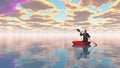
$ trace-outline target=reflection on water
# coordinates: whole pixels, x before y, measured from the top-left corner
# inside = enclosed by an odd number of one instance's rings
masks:
[[[94,40],[98,43],[98,47],[94,48],[91,52],[91,54],[87,57],[89,58],[82,58],[80,55],[82,51],[82,49],[80,48],[73,48],[72,45],[71,41],[76,40],[78,40],[78,38],[74,36],[46,36],[36,35],[32,36],[28,35],[22,36],[24,35],[10,35],[12,36],[4,35],[0,35],[0,68],[119,68],[120,66],[120,51],[119,53],[120,47],[119,38],[120,36],[114,37],[109,38],[109,36],[104,36],[106,37],[100,36],[95,36],[97,37],[92,39]],[[114,39],[116,40],[111,40]]]

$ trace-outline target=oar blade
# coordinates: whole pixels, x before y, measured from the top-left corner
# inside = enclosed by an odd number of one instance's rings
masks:
[[[78,32],[80,32],[80,29],[77,29]]]

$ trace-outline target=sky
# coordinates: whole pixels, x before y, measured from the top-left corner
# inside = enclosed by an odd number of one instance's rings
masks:
[[[83,30],[86,29],[93,32],[95,31],[100,32],[112,32],[114,31],[119,32],[120,30],[120,0],[1,0],[0,5],[0,32],[58,32],[73,31],[78,28]]]

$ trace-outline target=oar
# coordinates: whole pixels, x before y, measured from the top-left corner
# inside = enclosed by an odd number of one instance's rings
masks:
[[[98,46],[97,45],[97,43],[96,43],[90,39],[88,39],[96,45],[94,47]]]
[[[80,32],[80,29],[75,29],[79,32]]]

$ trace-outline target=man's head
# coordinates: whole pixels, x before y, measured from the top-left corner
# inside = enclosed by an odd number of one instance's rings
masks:
[[[84,33],[87,33],[87,30],[84,30]]]

